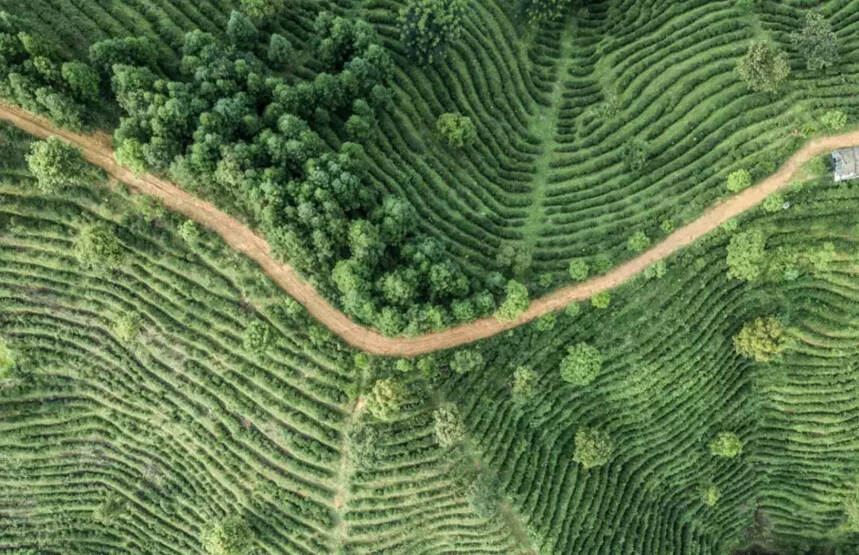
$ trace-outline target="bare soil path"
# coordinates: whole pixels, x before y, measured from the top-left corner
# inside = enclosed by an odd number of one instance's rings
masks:
[[[514,321],[504,322],[488,317],[441,331],[408,338],[404,337],[390,338],[352,321],[325,299],[289,265],[277,261],[271,253],[268,243],[243,224],[214,206],[186,192],[176,185],[151,175],[136,176],[115,161],[109,138],[106,134],[82,135],[57,128],[46,120],[23,110],[0,103],[0,118],[37,137],[60,136],[80,148],[88,161],[100,167],[109,175],[141,192],[161,199],[167,208],[179,212],[218,233],[228,245],[252,258],[275,283],[304,306],[312,316],[350,345],[373,354],[408,357],[454,347],[489,337],[531,321],[546,313],[563,309],[571,302],[584,300],[596,294],[616,287],[638,274],[648,266],[687,246],[728,220],[754,207],[770,194],[789,185],[792,177],[803,165],[817,155],[839,148],[859,146],[859,130],[813,139],[788,159],[780,169],[762,181],[726,200],[713,205],[694,221],[678,229],[645,252],[601,275],[580,283],[566,286],[532,301],[530,307]]]

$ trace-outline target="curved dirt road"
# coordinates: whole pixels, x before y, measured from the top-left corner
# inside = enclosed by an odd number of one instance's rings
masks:
[[[675,231],[650,249],[604,274],[580,283],[564,287],[533,301],[527,311],[511,322],[502,322],[490,317],[444,330],[410,338],[390,338],[354,322],[327,301],[290,266],[277,261],[271,254],[267,242],[234,218],[171,183],[150,175],[138,177],[114,160],[109,137],[105,134],[83,135],[56,128],[48,121],[23,110],[0,103],[0,119],[8,121],[25,132],[41,138],[57,134],[80,148],[88,161],[102,168],[109,175],[144,193],[161,199],[166,207],[178,212],[217,232],[230,247],[244,253],[258,263],[266,274],[286,292],[303,305],[312,316],[350,345],[373,354],[407,357],[458,346],[491,336],[526,323],[548,312],[560,310],[571,302],[584,300],[600,292],[614,288],[631,278],[653,263],[666,258],[679,249],[688,245],[730,219],[757,205],[768,195],[788,185],[793,174],[805,163],[818,154],[834,149],[859,145],[859,131],[814,139],[797,152],[774,174],[727,200],[713,205],[699,218]]]

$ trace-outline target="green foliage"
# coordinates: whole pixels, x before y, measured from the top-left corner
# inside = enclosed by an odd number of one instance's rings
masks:
[[[111,495],[100,504],[99,504],[93,513],[93,519],[97,522],[104,524],[109,524],[116,520],[117,517],[121,515],[126,503],[123,497],[119,495]]]
[[[100,80],[98,73],[85,63],[76,61],[63,63],[61,73],[63,78],[76,96],[84,101],[91,102],[97,101],[99,96]]]
[[[288,39],[277,33],[273,33],[270,38],[267,54],[268,61],[279,67],[290,67],[294,62],[294,58],[296,54],[294,47]]]
[[[202,234],[200,228],[195,221],[189,219],[184,221],[178,228],[178,235],[190,246],[195,246],[200,241]]]
[[[635,172],[641,172],[645,167],[650,154],[648,145],[644,140],[637,137],[630,137],[623,145],[621,153],[622,159],[628,171]]]
[[[581,307],[578,302],[572,301],[566,307],[564,313],[568,318],[574,318],[578,316],[581,312]]]
[[[242,555],[248,552],[252,546],[254,541],[252,531],[245,520],[237,516],[232,516],[208,523],[202,530],[200,539],[204,551],[210,555]]]
[[[660,260],[650,265],[644,270],[643,274],[646,279],[657,279],[663,277],[667,272],[667,266],[665,260]]]
[[[259,36],[259,32],[251,20],[239,11],[233,10],[228,23],[227,31],[227,35],[232,43],[238,47],[245,48],[252,46],[257,40]]]
[[[7,378],[11,373],[15,365],[15,358],[13,353],[4,339],[0,336],[0,380]]]
[[[90,170],[80,150],[59,137],[51,136],[44,140],[33,142],[27,160],[30,171],[36,179],[39,189],[46,193],[57,193],[63,186],[79,185],[87,181],[91,174]]]
[[[568,11],[572,5],[572,0],[519,0],[519,9],[525,16],[529,22],[536,24],[556,21],[562,17],[566,11]]]
[[[702,493],[702,502],[706,505],[711,507],[715,505],[721,497],[721,493],[717,486],[713,484],[711,484],[706,487]]]
[[[659,226],[661,231],[667,235],[673,232],[675,228],[674,220],[669,219],[665,219],[661,221]]]
[[[465,146],[473,144],[477,138],[477,131],[470,117],[464,116],[460,114],[448,112],[439,116],[436,125],[437,130],[450,146],[461,148]]]
[[[726,186],[727,190],[733,193],[736,193],[750,186],[752,182],[751,173],[745,169],[740,169],[734,171],[728,175]]]
[[[584,259],[574,259],[569,262],[568,271],[571,278],[575,281],[581,281],[587,278],[589,271],[589,267],[587,263]]]
[[[738,61],[737,68],[738,75],[752,91],[773,93],[777,91],[790,74],[790,68],[787,56],[772,43],[767,41],[758,41],[751,44],[745,56]]]
[[[504,300],[495,313],[496,318],[503,321],[513,321],[526,311],[530,303],[528,291],[526,287],[513,279],[507,282],[506,291],[506,295]]]
[[[562,360],[560,366],[560,373],[561,377],[564,381],[577,386],[584,386],[589,384],[594,381],[599,374],[603,363],[603,359],[602,355],[598,349],[585,343],[580,343],[567,349],[567,354]]]
[[[765,212],[772,213],[778,212],[784,209],[784,205],[785,201],[784,196],[779,192],[774,192],[765,198],[762,204],[762,208],[763,208]]]
[[[465,437],[465,428],[456,405],[449,403],[445,403],[438,407],[433,413],[434,430],[435,436],[439,444],[443,449],[447,449],[461,442]]]
[[[135,175],[140,176],[146,173],[147,167],[146,152],[142,143],[138,140],[134,138],[127,138],[120,141],[114,152],[115,159],[121,164],[131,169]]]
[[[854,488],[847,496],[844,503],[844,508],[846,520],[845,527],[849,532],[859,532],[859,489]]]
[[[847,114],[839,110],[830,110],[823,114],[820,119],[821,124],[827,129],[833,131],[837,131],[842,129],[847,126],[848,118]]]
[[[285,0],[240,0],[240,7],[242,12],[255,20],[266,20],[275,19],[280,15],[285,12],[287,8]]]
[[[473,511],[482,518],[488,519],[496,513],[500,504],[503,500],[498,483],[492,476],[485,472],[479,472],[474,481],[469,484],[467,492],[469,504]]]
[[[803,27],[800,33],[792,33],[791,38],[798,51],[805,57],[807,68],[812,71],[824,70],[838,62],[840,45],[829,21],[819,11],[807,11],[805,14]]]
[[[122,265],[125,260],[125,250],[119,242],[111,228],[104,224],[94,224],[83,228],[79,233],[75,241],[74,250],[81,265],[87,268],[99,271],[109,271]]]
[[[719,433],[715,439],[708,444],[708,448],[713,456],[717,456],[725,458],[735,458],[742,453],[742,443],[738,436],[732,432],[723,432]]]
[[[273,338],[272,330],[268,324],[260,320],[254,320],[247,325],[244,331],[243,338],[243,346],[248,351],[257,354],[263,354],[267,350],[271,343]]]
[[[729,268],[728,277],[753,282],[761,276],[764,257],[765,236],[760,229],[754,229],[735,234],[731,239],[727,247],[727,264]]]
[[[126,344],[127,347],[136,342],[142,327],[142,319],[136,314],[128,313],[120,316],[114,323],[114,332],[119,340]]]
[[[406,401],[406,390],[403,384],[395,379],[389,378],[378,380],[375,382],[367,399],[367,410],[377,418],[381,420],[390,420],[398,416]]]
[[[520,366],[515,369],[512,379],[511,387],[513,398],[518,402],[525,401],[533,396],[538,378],[537,374],[530,368],[525,366]]]
[[[641,252],[647,249],[650,245],[651,241],[644,231],[637,231],[628,238],[627,245],[627,249],[633,252]]]
[[[608,433],[596,428],[582,427],[577,430],[575,437],[575,449],[573,461],[579,463],[586,469],[597,467],[604,465],[609,461],[616,445]]]
[[[349,446],[349,451],[353,462],[357,468],[368,470],[373,468],[377,463],[381,455],[379,446],[384,440],[383,436],[376,427],[366,423],[359,423],[348,432]]]
[[[595,308],[602,309],[606,309],[610,304],[611,299],[611,295],[607,290],[602,292],[598,293],[591,297],[591,303]]]
[[[401,39],[411,57],[419,63],[431,63],[445,57],[448,48],[459,40],[462,34],[466,5],[464,0],[409,0],[400,12],[398,21],[400,30]]]
[[[553,330],[556,324],[557,320],[557,313],[553,312],[548,312],[537,319],[536,326],[535,325],[536,330],[541,332],[545,332]]]
[[[767,362],[784,350],[786,337],[784,327],[779,320],[773,317],[759,318],[746,323],[734,337],[733,342],[736,352],[742,356],[761,362]]]
[[[480,351],[472,349],[465,348],[457,351],[453,356],[450,363],[450,368],[459,374],[466,374],[483,368],[484,364],[484,357]]]

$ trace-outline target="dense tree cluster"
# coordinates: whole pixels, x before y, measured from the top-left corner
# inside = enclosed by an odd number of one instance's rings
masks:
[[[57,47],[42,35],[28,33],[23,21],[5,12],[0,12],[0,89],[0,97],[33,112],[46,116],[59,125],[78,131],[92,122],[91,114],[100,113],[98,107],[100,82],[98,73],[87,63],[65,60]]]

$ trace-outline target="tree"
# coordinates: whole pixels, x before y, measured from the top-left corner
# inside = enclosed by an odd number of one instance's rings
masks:
[[[179,226],[178,233],[179,235],[188,245],[193,246],[198,243],[202,235],[199,227],[194,220],[187,219]]]
[[[293,62],[295,54],[294,47],[288,39],[277,33],[271,35],[267,54],[267,58],[271,63],[281,67],[289,67]]]
[[[464,116],[460,114],[449,112],[439,116],[436,125],[437,130],[447,141],[449,145],[460,148],[467,145],[471,145],[476,140],[477,136],[476,129],[470,117]]]
[[[463,440],[465,436],[465,429],[457,407],[451,403],[445,403],[433,412],[434,430],[436,438],[440,446],[445,449],[449,448]]]
[[[227,34],[231,42],[238,47],[243,48],[249,48],[253,46],[258,37],[258,30],[250,19],[238,11],[233,10],[228,23]]]
[[[564,313],[567,317],[571,319],[577,317],[581,312],[581,306],[577,301],[572,301],[565,307]]]
[[[628,170],[635,172],[641,171],[645,166],[649,157],[649,146],[645,141],[637,137],[631,137],[624,142],[621,153],[624,163]]]
[[[268,324],[260,320],[254,320],[245,328],[243,336],[243,347],[248,351],[257,354],[261,354],[265,352],[272,341],[273,337],[272,331]]]
[[[527,309],[530,303],[528,291],[524,285],[514,280],[511,280],[507,283],[505,299],[499,307],[495,314],[496,318],[503,321],[513,321]]]
[[[61,72],[62,76],[78,99],[87,102],[94,102],[99,98],[100,81],[98,73],[87,64],[82,62],[67,62],[62,65]]]
[[[286,10],[286,5],[284,0],[240,0],[240,10],[249,17],[259,21],[275,18],[280,14]]]
[[[406,395],[406,391],[401,382],[390,378],[378,380],[375,382],[367,400],[367,409],[377,418],[381,420],[391,420],[399,414],[405,402]]]
[[[738,61],[737,68],[737,73],[750,89],[757,92],[776,92],[781,84],[790,75],[790,69],[786,55],[770,42],[766,41],[759,41],[751,44],[745,56]]]
[[[610,303],[611,299],[610,293],[608,291],[604,291],[594,295],[591,299],[591,303],[595,308],[604,309],[608,307]]]
[[[465,374],[475,370],[482,369],[484,364],[484,358],[480,351],[469,349],[460,349],[454,354],[449,367],[459,374]]]
[[[376,427],[366,423],[359,423],[348,432],[349,444],[349,453],[354,463],[358,468],[365,469],[371,469],[376,463],[379,457],[378,448],[383,439]]]
[[[90,170],[83,156],[81,151],[59,137],[51,136],[46,139],[32,143],[27,160],[30,171],[36,179],[40,190],[47,193],[53,193],[59,191],[64,185],[84,185],[90,175]]]
[[[513,374],[511,385],[512,394],[515,400],[519,402],[532,398],[538,377],[536,373],[530,368],[523,366],[518,366]]]
[[[631,235],[628,239],[627,244],[628,250],[635,252],[641,252],[647,249],[650,245],[651,241],[644,231],[639,230]]]
[[[245,520],[237,516],[234,516],[211,522],[204,527],[201,534],[201,543],[204,551],[210,555],[242,555],[250,549],[253,543],[252,531]]]
[[[745,324],[742,328],[733,338],[733,342],[736,352],[742,356],[761,362],[768,362],[775,355],[783,351],[785,347],[785,332],[783,324],[777,319],[773,317],[759,318]]]
[[[568,271],[571,278],[576,281],[581,281],[587,278],[589,271],[588,263],[583,259],[574,259],[569,262]]]
[[[729,174],[727,179],[726,186],[727,190],[733,193],[736,193],[750,186],[752,181],[750,172],[745,169],[739,169]]]
[[[12,371],[15,365],[15,360],[14,355],[4,339],[0,336],[0,380],[7,378]]]
[[[520,10],[530,23],[540,23],[557,21],[572,4],[572,0],[519,0],[519,6]]]
[[[839,59],[839,47],[838,40],[832,29],[830,22],[819,11],[806,11],[804,19],[804,24],[800,33],[792,33],[791,38],[798,51],[805,57],[807,68],[812,71],[819,71],[832,65]]]
[[[147,172],[147,167],[144,146],[140,141],[134,138],[126,138],[119,142],[114,154],[116,161],[129,168],[137,177]]]
[[[573,461],[581,464],[586,469],[601,466],[608,462],[614,450],[614,442],[606,432],[598,429],[586,427],[582,427],[576,432],[575,439],[575,449]]]
[[[141,318],[137,314],[127,313],[119,317],[114,324],[114,332],[117,338],[128,346],[136,341],[142,326]]]
[[[578,386],[588,385],[596,379],[602,367],[603,359],[600,351],[596,348],[585,343],[581,343],[569,348],[567,354],[562,360],[560,366],[560,373],[563,380],[571,384]]]
[[[821,116],[820,120],[824,127],[830,130],[835,131],[842,129],[847,125],[848,119],[847,114],[839,110],[829,110]]]
[[[742,453],[742,442],[736,434],[731,432],[720,432],[715,439],[707,445],[712,455],[727,458],[734,458],[738,456]]]
[[[721,493],[717,486],[711,483],[702,493],[702,500],[705,505],[710,506],[714,506],[718,501],[721,496]]]
[[[765,238],[761,230],[750,230],[733,235],[727,247],[727,264],[729,268],[728,277],[752,282],[757,280],[761,275],[764,258],[764,252]]]
[[[125,251],[114,234],[111,228],[104,224],[95,224],[83,228],[77,236],[74,249],[78,259],[83,266],[94,270],[105,271],[119,267],[125,260]]]
[[[407,4],[401,10],[399,16],[399,23],[401,39],[411,57],[420,63],[431,63],[444,57],[448,47],[459,39],[462,33],[465,10],[465,0],[408,0]]]

